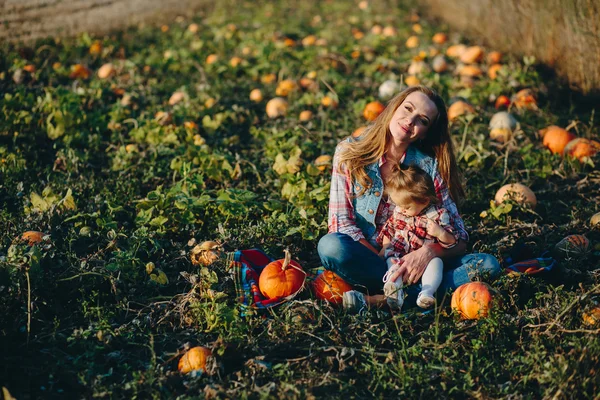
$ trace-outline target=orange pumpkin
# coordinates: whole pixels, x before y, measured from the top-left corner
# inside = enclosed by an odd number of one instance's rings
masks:
[[[498,109],[505,107],[507,108],[509,107],[511,103],[510,99],[507,96],[503,95],[499,95],[495,102],[495,108]]]
[[[593,156],[600,151],[600,142],[595,141],[584,138],[575,138],[567,144],[564,148],[564,154],[578,159],[578,160],[583,162],[586,159]]]
[[[383,104],[377,101],[373,101],[373,102],[368,103],[365,107],[363,111],[363,115],[366,120],[368,121],[372,121],[374,120],[384,111],[385,107]]]
[[[531,89],[522,89],[514,95],[512,101],[515,106],[519,109],[528,109],[533,110],[537,109],[537,100],[534,93]]]
[[[416,76],[410,75],[405,78],[405,84],[408,86],[416,86],[420,84],[420,81]]]
[[[309,121],[312,119],[313,115],[313,113],[309,110],[303,110],[299,115],[299,120],[302,121]]]
[[[197,346],[192,348],[185,353],[180,359],[178,365],[178,369],[180,373],[188,373],[197,370],[205,371],[206,367],[207,358],[213,354],[210,349],[201,346]]]
[[[263,95],[261,90],[259,89],[253,89],[250,93],[249,97],[251,101],[256,102],[261,102],[263,99]]]
[[[562,154],[566,146],[571,140],[575,139],[575,135],[562,128],[553,125],[539,131],[540,135],[543,136],[543,145],[547,147],[552,153],[557,154]]]
[[[358,128],[352,133],[352,137],[357,138],[361,136],[365,130],[366,128],[366,126],[362,126]]]
[[[76,64],[71,67],[71,72],[69,76],[70,79],[88,79],[92,73],[90,69],[85,66],[81,64]]]
[[[448,119],[451,121],[457,118],[462,115],[467,114],[475,114],[475,109],[471,105],[461,100],[460,100],[453,103],[448,109]]]
[[[211,54],[207,56],[206,61],[205,59],[206,64],[212,64],[216,63],[219,59],[218,55],[214,54]]]
[[[46,234],[42,232],[36,231],[27,231],[22,234],[21,238],[23,241],[27,241],[30,246],[43,242],[43,238]]]
[[[338,106],[338,102],[332,96],[326,95],[321,100],[321,105],[328,108],[335,108]]]
[[[595,307],[588,311],[583,313],[582,317],[584,325],[593,326],[600,323],[600,306],[595,306]]]
[[[313,289],[317,298],[330,302],[337,305],[342,304],[342,297],[343,293],[352,290],[352,287],[340,277],[332,271],[324,271],[323,273],[319,274],[313,283]]]
[[[498,71],[499,72],[502,68],[503,66],[500,64],[494,64],[489,67],[487,72],[489,77],[489,78],[493,80],[497,78]]]
[[[269,299],[289,296],[296,293],[303,287],[306,274],[298,263],[291,260],[291,253],[286,249],[284,259],[273,261],[264,268],[259,277],[258,285],[261,292],[265,297]]]
[[[439,33],[434,34],[432,38],[432,41],[437,44],[445,44],[448,39],[447,35],[444,33],[439,32]]]
[[[279,96],[285,97],[289,95],[289,93],[293,92],[293,91],[297,90],[298,86],[295,81],[287,79],[286,80],[282,80],[278,85],[276,89],[276,95]]]
[[[484,53],[483,49],[479,46],[470,46],[465,51],[460,54],[460,61],[466,64],[471,64],[479,62],[483,57]]]
[[[287,101],[283,98],[279,97],[275,97],[268,102],[266,106],[266,112],[269,118],[276,118],[281,117],[286,115],[289,106]]]
[[[493,51],[489,53],[487,57],[487,62],[490,64],[499,64],[501,61],[502,57],[502,53],[501,53],[497,51]]]
[[[323,171],[332,164],[332,157],[329,155],[321,155],[315,159],[314,164],[320,171]]]
[[[493,295],[493,289],[487,284],[483,282],[472,282],[461,285],[453,294],[451,301],[451,308],[460,314],[462,319],[477,319],[488,316],[488,312],[492,305]]]

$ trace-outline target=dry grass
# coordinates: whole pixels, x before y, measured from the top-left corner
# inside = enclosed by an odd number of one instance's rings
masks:
[[[424,0],[420,3],[426,8],[424,14],[442,19],[455,28],[466,32],[473,38],[479,38],[501,51],[524,55],[533,55],[538,60],[556,70],[557,74],[565,79],[575,88],[587,94],[600,91],[600,3],[596,0],[480,0],[476,1],[454,0]]]

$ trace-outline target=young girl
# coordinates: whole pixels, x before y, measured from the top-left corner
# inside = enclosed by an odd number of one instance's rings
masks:
[[[391,199],[395,206],[392,216],[388,219],[377,238],[377,242],[382,248],[379,255],[386,260],[388,270],[383,279],[384,283],[384,291],[389,307],[395,310],[400,310],[404,301],[404,297],[402,280],[389,281],[388,277],[399,267],[400,258],[406,254],[421,247],[427,243],[436,242],[445,248],[450,248],[456,245],[457,237],[453,227],[450,215],[446,209],[438,206],[439,202],[436,193],[433,180],[427,173],[417,166],[402,166],[396,168],[386,181],[384,193]],[[417,305],[422,308],[429,308],[434,305],[435,301],[434,295],[442,280],[443,272],[443,261],[437,257],[429,262],[421,278],[422,289],[417,298]]]

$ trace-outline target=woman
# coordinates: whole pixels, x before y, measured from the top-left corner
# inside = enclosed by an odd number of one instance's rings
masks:
[[[456,205],[464,196],[448,128],[448,120],[445,102],[432,89],[422,86],[414,86],[406,89],[393,98],[386,108],[358,139],[349,138],[338,145],[334,156],[328,219],[329,233],[319,240],[318,252],[325,268],[334,272],[358,289],[373,294],[381,292],[386,264],[378,255],[379,250],[376,239],[383,225],[393,212],[394,204],[383,198],[383,182],[398,164],[417,165],[432,177],[440,205],[448,210],[459,240],[453,248],[443,248],[438,244],[429,244],[402,257],[400,268],[388,279],[395,280],[401,277],[406,285],[414,285],[407,288],[407,304],[413,304],[421,288],[417,285],[428,263],[437,256],[444,260],[444,274],[439,293],[454,289],[478,276],[487,275],[493,278],[500,273],[499,263],[493,256],[481,253],[465,255],[466,244],[468,236]],[[354,290],[343,297],[347,309],[361,308],[365,302],[380,305],[386,301],[382,295],[365,296]]]

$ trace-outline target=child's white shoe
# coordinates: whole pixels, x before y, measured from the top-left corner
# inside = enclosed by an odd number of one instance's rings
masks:
[[[428,309],[434,306],[435,304],[435,298],[429,294],[424,292],[420,292],[417,299],[416,303],[419,307],[424,309]]]
[[[391,310],[396,311],[400,311],[403,305],[404,301],[404,293],[401,279],[397,281],[387,281],[384,285],[384,294],[386,298],[387,303]]]

